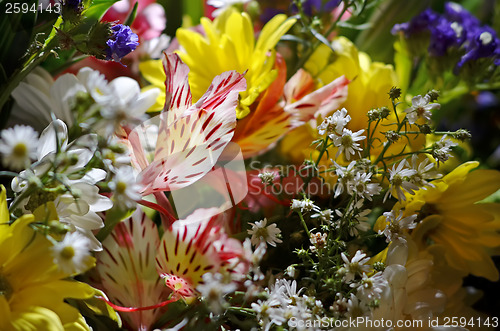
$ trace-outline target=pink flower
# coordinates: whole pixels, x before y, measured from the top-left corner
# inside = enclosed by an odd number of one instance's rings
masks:
[[[242,75],[234,71],[229,71],[215,77],[207,92],[193,105],[188,79],[189,68],[182,62],[177,54],[165,54],[163,60],[166,77],[166,100],[165,108],[159,116],[134,129],[128,136],[133,164],[140,172],[141,183],[144,188],[142,195],[148,195],[156,192],[176,190],[190,185],[204,176],[210,171],[233,136],[236,123],[236,109],[239,92],[246,89],[246,82]],[[154,149],[152,162],[148,160],[148,149],[151,145]]]
[[[115,3],[106,13],[103,18],[103,21],[113,22],[117,21],[123,23],[131,12],[136,1],[138,2],[138,6],[136,18],[131,26],[132,30],[137,34],[138,34],[141,41],[149,40],[156,37],[159,37],[166,25],[166,19],[164,10],[162,6],[153,0],[122,0]]]
[[[216,214],[216,208],[211,209],[198,209],[184,219],[174,222],[170,228],[166,230],[160,242],[156,257],[156,265],[158,273],[165,281],[166,286],[171,288],[176,295],[186,298],[197,296],[196,287],[202,280],[202,276],[206,273],[237,273],[241,275],[246,274],[248,261],[244,261],[244,254],[243,247],[240,241],[228,237],[223,228],[222,215],[210,216]]]

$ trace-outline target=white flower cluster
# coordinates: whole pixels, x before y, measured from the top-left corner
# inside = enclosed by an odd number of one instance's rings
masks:
[[[41,201],[35,201],[34,197],[26,198],[21,201],[14,200],[23,210],[32,212],[43,203],[52,201],[60,222],[67,225],[71,232],[77,231],[91,240],[89,247],[93,250],[100,250],[102,246],[95,237],[92,231],[104,226],[102,219],[97,213],[112,208],[112,201],[104,196],[100,195],[96,183],[106,178],[106,173],[103,169],[93,168],[88,169],[87,165],[93,157],[97,147],[97,140],[95,135],[86,135],[74,142],[68,144],[68,130],[64,122],[60,120],[55,120],[42,133],[38,142],[37,155],[37,162],[30,168],[21,172],[12,182],[12,190],[18,194],[18,200],[22,193],[34,185],[41,185],[40,178],[47,176],[49,172],[54,172],[56,183],[68,189],[60,194],[55,194],[52,200],[45,196],[40,197]]]
[[[362,149],[357,141],[365,140],[366,136],[361,136],[364,130],[360,130],[356,132],[353,132],[345,127],[351,118],[347,113],[347,109],[343,108],[341,110],[337,110],[334,114],[326,118],[317,128],[319,134],[321,135],[326,134],[333,142],[334,146],[338,147],[336,158],[344,152],[347,160],[357,152],[359,153]]]
[[[248,223],[253,226],[251,229],[247,230],[249,235],[251,235],[251,242],[255,247],[261,243],[266,243],[272,246],[276,247],[276,244],[282,243],[282,240],[278,238],[281,231],[275,223],[267,225],[267,218],[262,219],[264,220],[253,223]]]
[[[11,94],[16,102],[15,108],[22,111],[13,111],[13,120],[26,123],[26,117],[30,120],[29,124],[39,131],[51,122],[54,117],[63,121],[71,128],[77,121],[81,125],[85,126],[86,124],[80,120],[76,121],[73,108],[78,107],[78,103],[83,102],[79,98],[87,100],[89,95],[94,104],[89,107],[84,114],[80,114],[83,120],[91,119],[97,110],[103,119],[91,128],[105,136],[119,131],[121,126],[137,124],[143,122],[146,110],[154,104],[160,92],[155,88],[141,93],[140,85],[134,79],[127,77],[119,77],[109,83],[99,71],[87,67],[80,69],[77,75],[69,74],[62,75],[54,81],[51,75],[42,68],[37,68],[26,77]],[[23,114],[23,118],[17,118],[15,114]]]
[[[419,95],[412,98],[412,107],[405,109],[406,117],[410,124],[415,124],[419,119],[423,119],[426,123],[431,120],[432,114],[431,110],[439,109],[441,104],[435,103],[431,103],[431,97],[428,93],[424,96]]]
[[[286,326],[287,320],[288,322],[293,318],[303,321],[319,319],[317,312],[322,309],[321,301],[315,299],[302,294],[303,289],[297,289],[297,284],[295,280],[291,281],[283,279],[277,279],[273,285],[265,289],[269,297],[265,300],[259,300],[251,305],[252,309],[257,313],[257,317],[260,325],[263,330],[269,330],[274,326]],[[310,330],[303,326],[298,325],[296,330]]]
[[[215,314],[220,314],[228,304],[224,298],[225,295],[235,291],[238,286],[230,279],[226,279],[222,274],[218,273],[207,273],[202,276],[203,282],[199,284],[196,288],[200,294],[203,299],[207,301],[209,309]]]
[[[407,160],[405,159],[401,161],[391,169],[389,169],[389,178],[390,186],[384,197],[384,201],[390,196],[396,195],[399,200],[406,201],[405,191],[413,196],[416,190],[423,188],[424,190],[426,185],[433,186],[425,180],[438,177],[437,173],[433,170],[434,166],[427,157],[420,163],[418,155],[414,154],[412,157],[412,163],[411,167]]]
[[[305,198],[300,200],[296,199],[292,199],[291,209],[294,210],[299,211],[304,213],[313,211],[317,212],[321,211],[319,207],[315,205],[313,201],[307,198]]]
[[[337,197],[345,191],[350,195],[359,198],[365,198],[371,201],[373,196],[379,194],[382,188],[379,183],[373,183],[371,180],[373,173],[365,171],[365,170],[357,166],[359,161],[352,161],[346,168],[339,165],[333,160],[336,174],[338,176],[338,180],[335,186],[335,197]]]
[[[432,155],[437,161],[439,166],[439,162],[443,162],[447,161],[451,156],[452,158],[451,152],[451,148],[457,146],[457,143],[454,142],[449,139],[447,139],[447,135],[444,135],[440,140],[433,145],[432,150]]]

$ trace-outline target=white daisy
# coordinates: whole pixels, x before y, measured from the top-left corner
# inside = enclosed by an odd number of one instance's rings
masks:
[[[14,170],[22,170],[27,168],[31,164],[30,159],[35,159],[38,143],[38,133],[32,128],[28,126],[16,125],[16,126],[1,131],[0,136],[0,152],[2,155],[2,162],[5,167],[8,167]]]
[[[343,107],[341,110],[337,110],[333,115],[326,117],[322,123],[317,127],[318,132],[321,136],[326,133],[332,140],[337,134],[341,135],[345,126],[352,118],[347,114],[347,110]]]
[[[259,319],[259,323],[263,330],[270,330],[273,325],[281,325],[287,320],[284,316],[284,311],[282,307],[280,307],[280,301],[275,299],[273,300],[259,300],[255,303],[252,303],[251,306],[252,310],[257,313],[257,318]]]
[[[196,288],[201,295],[208,303],[208,305],[211,311],[216,314],[220,314],[223,310],[226,305],[224,297],[227,294],[235,291],[237,287],[233,282],[228,283],[224,281],[224,277],[219,273],[214,274],[210,273],[207,273],[202,276],[203,282],[199,284]]]
[[[291,209],[294,210],[299,210],[302,212],[307,212],[314,211],[318,212],[321,211],[319,207],[315,205],[313,201],[307,198],[301,199],[303,200],[292,199]]]
[[[62,241],[55,244],[52,248],[52,252],[54,256],[54,263],[64,272],[69,275],[79,274],[91,268],[94,263],[94,259],[89,252],[90,243],[87,237],[84,236],[77,232],[67,233]]]
[[[413,169],[404,168],[405,166],[409,166],[405,158],[398,165],[394,165],[392,169],[393,170],[389,169],[390,176],[389,180],[391,184],[387,192],[384,197],[384,202],[388,197],[393,195],[393,191],[396,191],[397,196],[400,201],[406,201],[404,190],[410,194],[414,195],[416,193],[414,191],[420,188],[414,184],[410,181],[410,177],[416,174],[418,172]]]
[[[439,166],[439,162],[443,162],[447,161],[451,156],[452,158],[451,152],[451,148],[455,146],[457,146],[458,145],[449,139],[447,139],[447,135],[444,135],[440,140],[433,145],[432,150],[432,155],[437,161]]]
[[[265,218],[261,221],[255,222],[255,224],[251,223],[253,229],[248,229],[248,234],[252,235],[251,239],[251,243],[256,246],[262,242],[266,242],[271,246],[275,247],[277,243],[282,243],[282,240],[277,237],[282,231],[274,223],[267,226],[267,219]]]
[[[428,179],[438,178],[440,175],[433,169],[435,165],[426,157],[422,162],[420,162],[417,154],[412,155],[412,169],[416,171],[415,175],[410,176],[410,181],[421,188],[425,189],[425,186],[429,186],[434,187],[434,185],[425,180]]]
[[[25,123],[30,125],[38,131],[42,131],[48,124],[52,122],[52,115],[65,122],[68,126],[72,126],[74,122],[74,116],[71,111],[74,99],[78,92],[86,92],[85,88],[76,76],[72,74],[66,74],[62,75],[54,81],[53,77],[46,70],[41,67],[37,67],[27,75],[27,76],[12,93],[15,103],[12,113],[12,121],[16,123]]]
[[[263,279],[265,277],[260,270],[259,265],[262,259],[266,252],[267,246],[266,242],[261,242],[253,251],[252,248],[251,240],[247,237],[243,243],[243,256],[242,260],[247,261],[249,265],[249,269],[248,273],[254,273],[253,279],[254,281]]]
[[[334,160],[333,163],[336,169],[335,171],[338,177],[339,177],[335,185],[335,193],[334,197],[338,197],[341,194],[351,186],[351,182],[354,178],[355,174],[354,166],[356,165],[356,161],[353,161],[346,167],[339,166]]]
[[[364,140],[367,137],[361,135],[364,131],[364,129],[358,131],[353,133],[351,130],[344,128],[341,136],[335,136],[333,139],[334,145],[339,148],[336,156],[337,157],[343,152],[345,152],[345,156],[348,161],[351,155],[354,155],[356,151],[362,151],[360,144],[355,142]]]
[[[416,214],[403,218],[403,213],[401,210],[396,218],[395,212],[391,210],[390,212],[384,212],[383,214],[386,218],[387,223],[385,229],[382,231],[379,230],[379,234],[382,235],[382,234],[386,236],[386,242],[388,243],[397,239],[398,238],[404,239],[405,230],[414,229],[417,225],[415,222],[417,215]]]
[[[273,183],[276,178],[279,178],[279,175],[275,174],[277,173],[266,171],[261,172],[263,173],[258,174],[258,176],[261,180],[263,184],[269,185]]]
[[[364,302],[359,300],[358,297],[351,293],[350,298],[347,303],[347,311],[346,316],[352,319],[356,319],[356,318],[364,316],[371,311],[368,306]]]
[[[371,201],[373,196],[379,194],[382,189],[378,183],[371,183],[371,179],[372,173],[357,172],[356,174],[348,187],[348,191],[352,196],[354,192],[360,197],[363,197]]]
[[[372,211],[369,209],[363,209],[364,200],[360,198],[356,203],[350,204],[347,210],[343,213],[337,209],[335,212],[341,219],[347,217],[348,222],[349,234],[354,237],[358,235],[360,232],[364,232],[368,231],[371,227],[369,221],[368,216]],[[337,224],[337,228],[338,226],[341,224]]]
[[[312,215],[311,214],[311,218],[319,218],[322,222],[326,222],[326,223],[330,222],[333,218],[333,211],[330,209],[324,209],[326,210],[319,211],[319,212]]]
[[[361,275],[370,271],[371,267],[370,265],[365,265],[369,260],[370,258],[365,256],[367,255],[358,249],[350,261],[343,251],[341,254],[341,257],[344,262],[345,273],[344,276],[344,281],[347,283],[351,282],[357,275]]]
[[[361,280],[358,284],[351,284],[350,287],[357,287],[357,291],[356,295],[364,302],[368,304],[369,303],[374,300],[380,299],[382,293],[385,287],[389,285],[387,281],[383,276],[382,272],[379,272],[369,277],[364,273]]]
[[[431,110],[440,109],[440,104],[436,103],[430,103],[430,97],[427,95],[423,96],[419,95],[412,98],[412,106],[403,111],[407,113],[406,116],[410,124],[414,124],[419,118],[423,118],[427,121],[431,120],[432,114]]]
[[[140,193],[143,187],[137,182],[136,177],[134,170],[131,166],[122,166],[116,170],[116,172],[113,178],[109,183],[109,187],[113,192],[113,200],[114,204],[120,208],[127,209],[131,209],[136,207],[136,202],[142,199],[142,195]]]

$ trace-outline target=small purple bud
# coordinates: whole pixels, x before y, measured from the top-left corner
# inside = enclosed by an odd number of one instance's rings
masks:
[[[426,9],[418,15],[411,19],[410,22],[400,24],[396,24],[391,31],[392,34],[395,34],[400,31],[403,31],[406,37],[409,37],[414,34],[423,32],[428,31],[430,25],[434,25],[438,21],[439,17],[437,13],[430,9]]]
[[[107,55],[106,60],[113,60],[117,62],[120,62],[122,58],[131,52],[136,49],[139,44],[137,35],[131,31],[130,27],[120,24],[111,27],[112,35],[106,43],[108,47],[106,50]]]
[[[80,0],[66,0],[65,2],[66,6],[67,6],[74,9],[78,9],[81,5],[82,1]]]

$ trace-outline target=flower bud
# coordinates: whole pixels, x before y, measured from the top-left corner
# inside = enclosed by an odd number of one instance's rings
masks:
[[[430,90],[427,94],[427,98],[428,97],[430,102],[432,102],[437,101],[440,95],[440,92],[436,90],[432,89],[434,90]]]
[[[472,137],[469,131],[464,129],[460,129],[453,133],[453,137],[458,140],[463,141],[461,142],[468,140]]]
[[[391,99],[392,100],[396,100],[400,98],[401,94],[401,89],[396,87],[392,87],[390,91],[389,90],[389,95]]]

